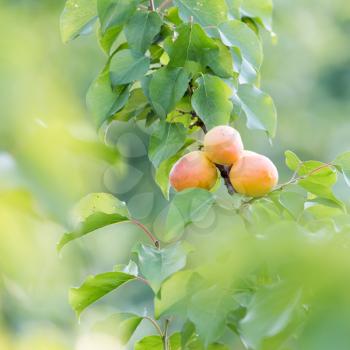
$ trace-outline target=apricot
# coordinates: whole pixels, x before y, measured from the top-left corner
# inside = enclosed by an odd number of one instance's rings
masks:
[[[253,197],[260,197],[265,195],[271,191],[278,182],[278,170],[270,159],[260,154],[249,151],[244,151],[240,158],[232,167],[229,174],[231,184],[238,193]]]
[[[169,178],[171,186],[177,191],[181,191],[190,188],[200,188],[210,190],[216,183],[218,176],[216,167],[206,156],[204,152],[200,151],[194,151],[185,155],[174,164],[171,170]]]
[[[229,126],[222,125],[213,128],[205,135],[204,140],[204,150],[211,161],[217,164],[224,165],[232,165],[237,161],[244,149],[241,137],[237,130]]]

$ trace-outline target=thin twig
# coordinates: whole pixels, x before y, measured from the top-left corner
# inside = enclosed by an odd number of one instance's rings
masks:
[[[148,286],[150,286],[150,283],[144,278],[140,276],[136,276],[136,279],[142,282]]]
[[[172,0],[166,0],[164,1],[159,5],[158,10],[161,10],[167,6],[171,4]]]
[[[131,219],[131,222],[140,227],[144,232],[150,239],[155,246],[155,247],[159,249],[160,247],[160,243],[158,239],[147,229],[147,227],[137,220],[135,219]]]
[[[325,168],[329,168],[334,167],[334,164],[330,163],[323,164],[323,165],[316,168],[306,174],[301,176],[297,176],[298,172],[303,164],[305,162],[301,162],[298,167],[292,176],[291,179],[284,183],[276,187],[272,192],[275,192],[283,190],[287,186],[295,184],[302,180],[306,179],[319,171]],[[247,206],[253,203],[257,200],[261,198],[262,197],[257,197],[259,198],[253,198],[249,200],[242,203],[241,207]]]
[[[291,179],[285,183],[277,187],[274,191],[278,191],[283,189],[284,188],[289,185],[294,184],[311,176],[321,170],[325,168],[330,168],[335,166],[331,163],[327,163],[314,169],[308,173],[304,175],[300,176],[296,176],[298,172],[303,164],[304,163],[301,163],[296,171],[293,175]]]
[[[150,6],[149,4],[150,11],[155,11],[156,10],[155,7],[154,0],[150,0]]]
[[[165,325],[163,334],[162,338],[163,344],[163,349],[165,350],[169,350],[168,337],[168,330],[170,322],[170,320],[168,319],[165,320]]]
[[[161,337],[163,338],[164,335],[160,327],[156,321],[152,318],[147,316],[144,316],[143,318],[151,322],[153,326],[154,326]]]

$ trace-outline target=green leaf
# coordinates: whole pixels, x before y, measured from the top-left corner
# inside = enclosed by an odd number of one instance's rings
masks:
[[[163,345],[162,338],[159,336],[154,335],[152,336],[148,336],[142,339],[138,342],[135,345],[134,350],[163,350]]]
[[[199,86],[194,93],[191,101],[194,109],[197,114],[205,124],[208,129],[210,129],[218,125],[223,125],[228,124],[233,107],[230,99],[232,95],[232,91],[228,85],[218,77],[206,74],[196,80],[196,82]]]
[[[126,23],[129,18],[133,15],[136,10],[137,6],[142,0],[97,0],[97,5],[98,13],[100,20],[103,33],[109,28],[118,25],[122,25]]]
[[[229,49],[223,44],[219,40],[215,40],[218,50],[211,50],[206,53],[205,57],[208,65],[211,69],[215,75],[224,78],[228,78],[232,77],[234,73],[233,70],[233,59]]]
[[[236,19],[240,19],[241,17],[240,12],[240,8],[243,0],[226,0],[226,4],[227,4],[229,10],[229,14],[234,18]]]
[[[207,214],[216,200],[211,192],[201,189],[189,189],[187,190],[176,193],[169,206],[164,227],[163,228],[163,239],[166,241],[171,241],[179,237],[184,233],[185,227],[191,223],[202,220]]]
[[[147,73],[150,63],[150,59],[147,57],[140,54],[136,54],[129,50],[122,50],[115,54],[112,59],[110,64],[111,78],[113,85],[127,84],[140,79]]]
[[[108,56],[109,56],[112,47],[119,35],[123,29],[123,27],[121,26],[115,26],[108,29],[103,33],[101,27],[99,28],[97,36],[98,36],[99,43],[101,47]]]
[[[345,152],[337,157],[334,161],[333,163],[341,172],[343,174],[347,184],[350,186],[350,152]]]
[[[127,221],[129,220],[127,217],[116,214],[95,213],[87,217],[85,221],[81,223],[77,229],[71,232],[68,232],[64,234],[57,245],[57,250],[59,251],[68,243],[83,236],[103,227],[113,224]]]
[[[219,60],[219,55],[223,56],[223,50],[219,51],[219,47],[213,39],[209,38],[199,24],[188,23],[180,26],[178,30],[178,38],[173,43],[170,39],[165,42],[165,48],[170,58],[169,67],[184,67],[189,71],[195,73],[198,69],[198,65],[203,66],[210,65],[214,70],[218,64],[220,68],[222,64]],[[215,58],[215,62],[213,62],[213,58]],[[200,71],[204,69],[201,68]]]
[[[126,273],[134,276],[138,276],[138,267],[136,263],[134,261],[130,260],[128,264],[118,264],[114,266],[114,271],[117,271]]]
[[[277,123],[277,114],[275,106],[271,97],[254,86],[249,84],[243,84],[238,87],[237,95],[234,95],[233,99],[240,107],[246,116],[247,120],[247,128],[254,129],[266,131],[270,137],[274,137],[276,133]]]
[[[257,19],[261,22],[268,31],[272,31],[272,15],[273,7],[272,0],[243,0],[241,7],[241,13],[245,16]]]
[[[192,296],[188,311],[189,319],[193,322],[196,327],[197,332],[199,336],[203,341],[205,346],[207,346],[221,337],[225,331],[226,317],[234,303],[232,298],[227,295],[227,292],[217,286],[215,286],[208,289],[200,291]]]
[[[106,319],[97,323],[93,328],[94,331],[107,333],[117,337],[120,342],[124,345],[128,342],[142,321],[143,317],[133,314],[127,313],[117,313],[113,314]]]
[[[321,162],[315,161],[307,161],[303,162],[298,171],[298,175],[304,177],[304,178],[298,181],[298,184],[310,192],[317,196],[328,199],[336,203],[341,207],[343,206],[341,202],[335,197],[332,191],[332,186],[336,183],[337,179],[337,174],[335,169],[331,166]]]
[[[180,319],[188,319],[188,311],[189,307],[192,302],[191,298],[196,292],[206,288],[204,278],[196,272],[189,270],[177,272],[164,281],[160,291],[156,296],[154,302],[154,312],[157,319],[161,317],[174,316],[178,317]]]
[[[186,345],[193,339],[193,336],[197,336],[195,334],[195,327],[193,323],[191,321],[187,320],[184,324],[181,331],[181,345],[183,349],[186,349]]]
[[[113,119],[123,121],[128,121],[133,118],[139,117],[143,112],[148,111],[150,110],[148,109],[147,108],[148,104],[148,100],[146,96],[144,94],[142,89],[140,88],[136,88],[138,89],[135,89],[130,92],[130,96],[126,104],[123,108],[123,109],[113,115]]]
[[[263,57],[262,45],[256,34],[244,23],[240,21],[236,20],[231,20],[220,24],[219,28],[220,32],[221,38],[225,45],[238,48],[241,52],[242,56],[254,69],[257,73],[259,71],[262,63]]]
[[[287,167],[293,171],[295,171],[301,166],[302,162],[295,153],[289,150],[288,149],[285,153],[285,160]]]
[[[60,26],[62,39],[64,43],[66,43],[74,39],[80,35],[85,35],[91,33],[94,24],[97,18],[96,0],[67,0],[63,11],[60,20]]]
[[[79,317],[83,310],[93,303],[112,291],[116,289],[127,282],[136,278],[134,276],[120,272],[108,272],[93,276],[89,276],[82,285],[78,288],[70,288],[69,299],[70,304]]]
[[[155,336],[148,336],[139,341],[139,342],[135,344],[135,350],[163,350],[163,344],[161,336],[157,336],[153,335]],[[174,333],[176,334],[171,335],[169,339],[169,349],[174,350],[181,350],[181,335],[178,333]]]
[[[150,138],[149,145],[148,154],[151,161],[155,168],[158,168],[163,161],[171,157],[179,151],[183,147],[186,137],[187,130],[183,125],[176,123],[168,123],[161,120],[152,134]]]
[[[83,198],[76,206],[73,213],[76,229],[71,232],[65,233],[57,245],[57,249],[60,250],[69,242],[85,235],[95,230],[115,223],[124,222],[129,220],[129,214],[127,209],[125,203],[120,201],[112,195],[105,193],[92,193]]]
[[[182,68],[171,68],[165,67],[156,71],[151,77],[149,85],[149,97],[152,104],[156,112],[161,118],[165,119],[166,115],[176,106],[177,102],[181,100],[187,89],[190,78],[188,73]]]
[[[181,269],[186,265],[187,255],[187,248],[181,243],[177,243],[162,249],[158,249],[152,246],[144,245],[139,243],[134,250],[138,260],[140,271],[149,283],[155,294],[159,291],[161,285],[164,280],[171,275]]]
[[[189,288],[188,289],[192,276],[193,278],[193,271],[179,271],[173,275],[162,284],[161,291],[156,297],[154,303],[155,311],[155,315],[157,319],[162,316],[173,315],[182,315],[186,314],[186,310],[189,302],[188,298]]]
[[[110,65],[109,61],[103,70],[95,80],[94,80],[89,89],[86,96],[86,102],[89,109],[93,117],[95,125],[99,127],[115,113],[123,107],[127,101],[129,96],[129,87],[124,85],[125,86],[120,86],[114,90],[113,90],[111,82],[109,69]]]
[[[304,209],[304,206],[306,201],[306,197],[302,194],[296,192],[284,191],[280,194],[279,201],[283,207],[287,209],[290,214],[296,219],[298,219],[302,213]]]
[[[126,25],[124,29],[126,38],[129,44],[130,49],[138,53],[144,54],[151,44],[154,38],[159,32],[161,28],[162,24],[162,20],[157,12],[145,12],[137,11],[130,19]]]
[[[290,290],[285,284],[277,284],[279,285],[264,287],[260,288],[256,293],[251,303],[248,307],[247,313],[244,318],[240,323],[239,330],[245,345],[249,348],[256,349],[260,348],[260,344],[264,338],[271,337],[276,335],[285,329],[292,320],[298,306],[301,296],[300,291]]]
[[[218,34],[216,28],[219,24],[227,20],[228,16],[228,8],[225,0],[214,0],[216,1],[208,0],[174,0],[174,5],[179,8],[179,12],[181,19],[185,22],[190,22],[191,17],[193,17],[193,20],[198,23],[204,28],[205,28],[206,32],[212,36],[217,36]]]

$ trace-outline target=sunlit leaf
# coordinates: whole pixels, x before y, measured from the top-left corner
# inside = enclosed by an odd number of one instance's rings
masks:
[[[134,350],[163,350],[163,342],[161,337],[159,336],[147,336],[135,344]],[[169,345],[171,350],[181,350],[181,337],[179,333],[176,333],[169,337]]]
[[[99,43],[101,47],[108,56],[109,56],[112,47],[115,42],[120,34],[123,28],[122,26],[115,26],[108,29],[103,33],[101,27],[99,28],[98,33],[98,37]]]
[[[285,160],[287,167],[293,171],[295,171],[300,167],[302,163],[301,161],[296,154],[289,150],[285,152]]]
[[[240,51],[243,57],[255,70],[255,71],[259,71],[263,59],[262,46],[256,34],[244,23],[240,21],[236,20],[231,20],[220,24],[219,28],[221,37],[225,45],[233,47],[237,47]]]
[[[75,207],[73,213],[73,218],[76,224],[76,229],[71,232],[65,233],[58,244],[56,249],[60,250],[69,242],[83,236],[96,230],[115,223],[124,222],[129,220],[129,213],[124,202],[119,201],[117,198],[107,193],[92,193],[83,198]]]
[[[112,291],[131,280],[135,279],[135,276],[134,276],[120,272],[108,272],[93,276],[89,276],[82,285],[78,288],[70,288],[69,299],[70,304],[79,317],[83,310],[84,310],[90,305]]]
[[[174,5],[178,6],[179,10],[180,16],[185,22],[189,22],[192,16],[194,21],[198,23],[212,36],[217,36],[218,34],[216,28],[219,24],[227,20],[228,14],[228,8],[225,0],[214,0],[216,1],[208,0],[174,0]]]
[[[67,0],[63,11],[60,20],[61,34],[63,42],[67,42],[74,39],[80,35],[85,35],[91,33],[94,24],[97,18],[97,13],[96,0]]]
[[[272,13],[273,7],[272,0],[243,0],[240,9],[242,14],[246,16],[254,18],[260,21],[264,26],[267,30],[272,31]]]

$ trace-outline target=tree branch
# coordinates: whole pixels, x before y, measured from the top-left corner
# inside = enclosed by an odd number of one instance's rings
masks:
[[[166,0],[164,1],[159,5],[158,10],[161,10],[167,6],[171,4],[172,0]]]
[[[232,195],[235,193],[235,190],[231,183],[229,176],[230,168],[231,167],[220,165],[216,165],[224,181],[226,187],[229,194]]]
[[[150,0],[150,4],[149,7],[151,11],[155,11],[156,10],[155,7],[154,0]]]
[[[155,246],[156,248],[160,249],[160,243],[158,239],[147,229],[147,227],[137,220],[135,219],[131,219],[131,222],[140,227],[149,238]]]
[[[169,350],[169,346],[168,331],[170,320],[168,319],[165,320],[165,325],[163,334],[162,338],[163,344],[163,350]]]
[[[147,316],[144,316],[143,318],[149,321],[150,321],[157,331],[162,338],[164,337],[162,336],[164,336],[162,331],[160,327],[156,321],[152,318]]]

